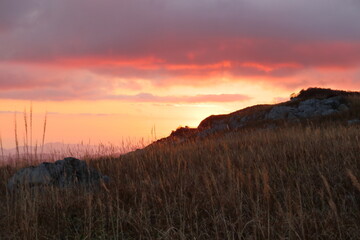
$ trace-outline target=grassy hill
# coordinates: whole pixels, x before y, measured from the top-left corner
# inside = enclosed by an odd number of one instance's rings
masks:
[[[190,139],[181,143],[163,142],[151,145],[145,150],[118,157],[90,158],[86,160],[94,167],[110,177],[110,183],[98,191],[92,192],[80,189],[69,189],[45,188],[40,191],[25,189],[14,195],[7,193],[5,186],[7,179],[17,170],[14,166],[2,166],[0,170],[0,239],[360,239],[360,124],[344,124],[347,112],[332,121],[330,117],[325,120],[318,119],[307,123],[283,124],[276,128],[246,128],[241,130],[211,136],[201,139]],[[359,102],[357,96],[349,96],[355,109]]]

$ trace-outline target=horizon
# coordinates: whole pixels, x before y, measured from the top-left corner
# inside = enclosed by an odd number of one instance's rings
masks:
[[[202,120],[210,115],[229,113],[252,105],[281,102],[289,99],[290,95],[308,87],[320,87],[356,91],[360,89],[360,4],[355,1],[318,0],[301,2],[282,0],[246,0],[242,1],[220,0],[179,1],[155,0],[122,1],[108,0],[99,1],[95,0],[50,1],[40,0],[4,0],[0,4],[0,130],[3,147],[7,149],[15,147],[14,130],[16,121],[19,143],[25,142],[24,113],[33,112],[33,143],[42,141],[44,119],[47,111],[47,123],[45,143],[62,142],[66,144],[78,144],[82,142],[120,144],[125,139],[135,141],[158,139],[167,136],[179,126],[197,127]]]

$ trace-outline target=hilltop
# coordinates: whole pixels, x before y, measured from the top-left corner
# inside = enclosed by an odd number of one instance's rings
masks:
[[[328,89],[326,88],[309,88],[302,90],[296,94],[291,94],[289,101],[276,104],[267,104],[251,106],[228,114],[212,115],[202,120],[197,128],[184,127],[180,127],[172,132],[168,137],[159,140],[154,144],[162,143],[177,142],[181,142],[192,139],[202,139],[220,134],[239,131],[251,128],[276,128],[283,125],[304,124],[302,125],[311,123],[316,124],[333,121],[346,125],[351,124],[355,124],[360,122],[360,92]]]

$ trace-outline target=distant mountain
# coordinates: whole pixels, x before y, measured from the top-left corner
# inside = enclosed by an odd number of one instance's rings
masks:
[[[53,142],[51,143],[45,143],[43,147],[41,146],[19,146],[18,148],[21,153],[29,152],[36,153],[34,152],[40,153],[41,151],[49,153],[54,151],[72,149],[76,148],[83,149],[96,147],[94,145],[78,144],[67,144],[59,142]],[[17,153],[17,148],[12,148],[10,149],[4,149],[5,154],[6,153]]]
[[[112,146],[101,145],[79,144],[67,144],[59,142],[54,142],[52,143],[48,143],[43,146],[19,146],[18,148],[4,149],[2,153],[0,150],[0,160],[3,158],[4,161],[18,158],[23,159],[35,159],[39,158],[46,159],[46,161],[58,160],[59,159],[70,156],[81,158],[88,155],[89,156],[117,155],[122,153]],[[19,150],[19,156],[17,155]]]

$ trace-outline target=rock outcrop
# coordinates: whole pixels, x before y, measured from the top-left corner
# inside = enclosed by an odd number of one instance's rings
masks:
[[[339,90],[335,90],[327,88],[318,88],[314,87],[316,88],[310,88],[301,90],[298,94],[292,94],[291,96],[291,100],[304,100],[312,98],[322,99],[335,97],[336,96],[348,97],[355,96],[360,96],[360,92],[350,91]]]
[[[320,99],[314,99],[314,98],[303,101],[300,101],[298,105],[294,106],[274,106],[266,115],[266,119],[274,120],[285,119],[292,120],[296,119],[309,118],[320,116],[325,116],[345,111],[349,109],[344,98],[341,96],[330,97],[332,98]]]
[[[31,187],[54,186],[62,188],[68,187],[83,186],[89,188],[100,186],[104,182],[106,182],[110,179],[92,168],[89,168],[86,162],[75,158],[70,157],[62,160],[59,160],[53,163],[45,162],[42,163],[37,166],[32,166],[20,169],[9,180],[7,186],[8,190],[13,191],[20,187]]]
[[[308,88],[310,89],[300,91],[300,93],[292,96],[290,101],[272,105],[258,105],[250,107],[228,114],[210,116],[202,121],[197,128],[179,128],[171,133],[169,137],[160,140],[157,142],[182,142],[190,139],[199,138],[204,138],[219,133],[231,132],[250,127],[257,127],[276,128],[280,122],[295,122],[311,120],[323,118],[335,117],[347,112],[350,118],[345,120],[345,124],[351,125],[359,123],[359,110],[355,110],[360,107],[352,107],[348,98],[355,98],[360,99],[360,92],[354,92],[317,88]]]

